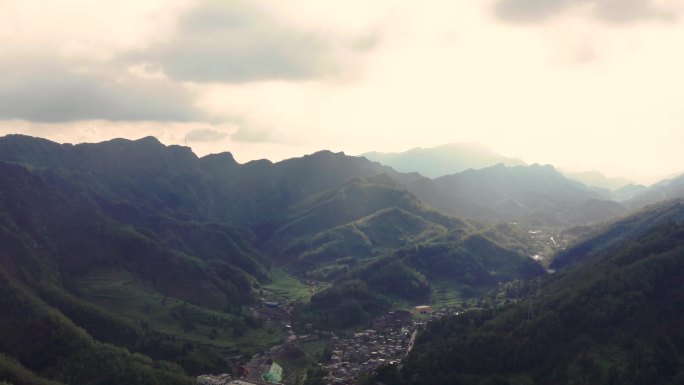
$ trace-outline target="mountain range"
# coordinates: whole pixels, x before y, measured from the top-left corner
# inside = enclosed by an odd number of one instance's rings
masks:
[[[597,171],[586,171],[584,172],[564,172],[564,175],[571,179],[578,181],[586,185],[593,186],[613,191],[628,185],[633,185],[636,183],[628,178],[614,177],[616,178],[607,177],[603,174]]]
[[[401,153],[391,153],[371,152],[360,155],[368,159],[391,167],[399,172],[417,172],[427,177],[434,178],[457,173],[470,169],[479,169],[488,167],[498,164],[503,164],[507,166],[520,166],[526,164],[521,160],[502,156],[485,147],[478,144],[453,143],[431,148],[415,148]]]
[[[262,322],[251,318],[246,309],[257,302],[261,286],[273,280],[272,265],[284,268],[292,274],[328,282],[330,289],[317,293],[302,312],[303,321],[327,324],[321,314],[349,314],[349,309],[377,303],[357,318],[345,319],[348,327],[381,312],[390,299],[425,300],[431,295],[429,279],[437,274],[464,285],[484,289],[505,281],[541,275],[545,270],[519,251],[530,241],[524,231],[519,231],[515,250],[499,243],[513,238],[493,228],[444,215],[428,207],[403,188],[403,183],[424,179],[417,174],[402,174],[368,160],[325,151],[281,162],[255,161],[240,165],[227,153],[198,158],[188,148],[163,145],[152,137],[133,141],[118,139],[96,144],[62,145],[40,139],[14,135],[0,138],[0,239],[0,288],[3,294],[0,306],[0,374],[14,384],[33,383],[95,384],[104,383],[190,383],[192,374],[230,369],[229,356],[243,352],[257,351],[281,338]],[[453,266],[451,275],[425,264],[419,256],[438,252],[439,260]],[[357,292],[357,300],[339,306],[325,298]],[[396,285],[417,290],[396,291]]]
[[[522,282],[540,282],[546,292],[572,296],[580,292],[574,281],[586,279],[599,285],[605,272],[622,268],[615,254],[643,240],[654,255],[678,247],[679,201],[646,208],[622,220],[629,209],[681,194],[679,178],[642,189],[620,204],[612,200],[610,191],[569,180],[550,165],[498,165],[468,170],[431,179],[415,172],[403,173],[369,159],[324,151],[275,163],[263,159],[239,165],[229,152],[198,157],[187,147],[164,145],[154,138],[72,145],[12,134],[0,140],[0,378],[15,384],[191,383],[195,374],[230,370],[235,355],[258,352],[280,341],[282,335],[247,310],[257,305],[265,287],[279,279],[315,281],[321,288],[309,300],[296,304],[292,324],[334,329],[360,326],[397,303],[419,304],[432,301],[436,283],[450,285],[466,300]],[[530,229],[556,230],[582,224],[586,239],[557,255],[550,266],[561,271],[552,276],[531,257],[538,245]],[[419,359],[410,358],[403,381],[421,371]],[[472,318],[474,325],[499,316],[497,312]],[[415,354],[431,351],[428,333]]]
[[[567,179],[550,165],[539,165],[507,167],[501,164],[478,170],[469,170],[435,179],[429,183],[407,182],[407,189],[433,207],[451,215],[485,221],[495,221],[518,222],[533,226],[563,227],[604,221],[626,213],[627,209],[620,203],[612,201],[608,191],[586,186],[578,182]]]

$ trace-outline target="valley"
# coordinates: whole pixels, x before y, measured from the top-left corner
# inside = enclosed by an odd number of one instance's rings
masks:
[[[572,377],[608,384],[634,373],[654,384],[675,384],[681,359],[681,333],[675,331],[681,312],[654,298],[656,285],[676,304],[682,291],[678,282],[682,215],[678,179],[668,180],[616,202],[609,191],[568,179],[549,165],[493,165],[429,179],[414,172],[403,173],[363,158],[325,151],[274,163],[263,160],[240,164],[228,153],[198,157],[186,147],[162,145],[155,137],[65,146],[39,138],[12,135],[0,138],[0,309],[0,378],[18,384],[193,383],[199,375],[224,373],[257,384],[274,362],[282,369],[282,382],[294,385],[396,383],[445,383],[484,384],[517,381],[524,384],[569,383]],[[637,361],[668,353],[667,372],[645,373]],[[548,336],[571,347],[565,354],[560,347],[544,358],[538,354]],[[630,345],[624,336],[638,328],[652,330],[639,335],[646,350]],[[663,317],[628,316],[635,309],[632,302]],[[579,376],[583,368],[594,368],[595,375]],[[585,324],[588,335],[572,325]],[[652,325],[658,319],[667,320],[665,326]]]

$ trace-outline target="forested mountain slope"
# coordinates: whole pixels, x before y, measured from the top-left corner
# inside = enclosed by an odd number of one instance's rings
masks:
[[[667,222],[679,222],[684,221],[684,209],[682,209],[682,200],[671,200],[649,206],[635,212],[628,216],[604,225],[591,234],[587,238],[556,255],[551,263],[550,268],[557,269],[567,267],[590,259],[614,247],[619,247],[624,243],[649,231],[653,228]]]
[[[67,384],[142,383],[187,383],[194,374],[231,370],[227,356],[263,349],[248,337],[264,332],[260,343],[278,342],[278,335],[265,334],[264,323],[250,317],[246,309],[258,299],[260,285],[269,282],[273,263],[296,273],[326,280],[333,285],[311,301],[327,307],[335,293],[356,293],[360,303],[375,304],[369,314],[382,309],[390,296],[422,299],[433,272],[421,262],[421,252],[439,244],[439,258],[459,264],[474,262],[487,279],[475,283],[484,285],[541,274],[543,270],[520,251],[529,240],[522,236],[512,249],[499,243],[511,238],[490,234],[473,249],[461,250],[488,227],[436,213],[403,188],[407,182],[426,179],[417,174],[402,174],[364,159],[326,151],[274,164],[263,160],[240,165],[227,153],[198,158],[185,147],[163,145],[152,137],[134,141],[119,139],[95,144],[61,145],[37,138],[9,136],[0,139],[0,285],[4,294],[0,308],[1,372],[15,384],[62,382]],[[387,279],[400,286],[418,285],[417,298],[391,289]],[[465,283],[472,277],[457,270],[443,278]],[[376,274],[383,271],[399,273],[390,277]],[[425,245],[415,250],[406,247],[415,243]],[[85,371],[77,362],[94,369]]]
[[[671,179],[666,179],[644,189],[641,189],[632,196],[629,200],[625,202],[629,207],[638,208],[651,204],[666,200],[680,198],[684,198],[684,175],[679,176]]]
[[[394,383],[417,384],[509,384],[681,384],[684,380],[684,239],[683,203],[679,201],[649,209],[641,215],[649,215],[655,223],[633,237],[623,237],[611,247],[600,250],[584,263],[549,277],[539,284],[529,285],[530,297],[519,303],[499,310],[475,311],[431,323],[422,334],[400,373],[388,370],[382,373],[386,380],[393,378]],[[663,210],[675,213],[662,220],[657,219]]]
[[[543,166],[538,165],[509,167],[501,164],[478,170],[469,170],[459,173],[438,178],[433,181],[435,194],[430,194],[414,191],[418,197],[434,207],[446,213],[460,217],[489,221],[502,221],[519,222],[534,226],[558,227],[599,222],[627,213],[627,209],[619,203],[611,201],[607,191],[591,188],[566,178],[549,165]],[[409,190],[413,191],[410,183]]]

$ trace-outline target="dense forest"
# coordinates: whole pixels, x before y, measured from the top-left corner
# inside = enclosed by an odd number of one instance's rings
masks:
[[[389,367],[378,372],[378,379],[384,383],[481,384],[679,384],[684,381],[684,289],[684,222],[668,219],[649,223],[649,229],[632,238],[625,238],[623,234],[637,229],[624,224],[641,227],[647,219],[659,218],[658,213],[680,218],[684,210],[684,202],[675,201],[653,207],[615,224],[605,232],[578,244],[568,252],[585,250],[610,233],[617,238],[611,247],[596,253],[591,260],[529,284],[527,298],[507,307],[469,312],[430,323],[421,335],[414,350],[400,369]]]

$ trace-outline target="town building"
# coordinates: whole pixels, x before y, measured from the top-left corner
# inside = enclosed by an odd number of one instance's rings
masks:
[[[197,377],[196,382],[197,385],[228,385],[231,381],[231,374],[221,374],[217,375],[205,374]]]
[[[431,306],[427,305],[420,305],[414,307],[414,312],[415,314],[419,314],[426,315],[431,313],[433,311],[432,310]]]

